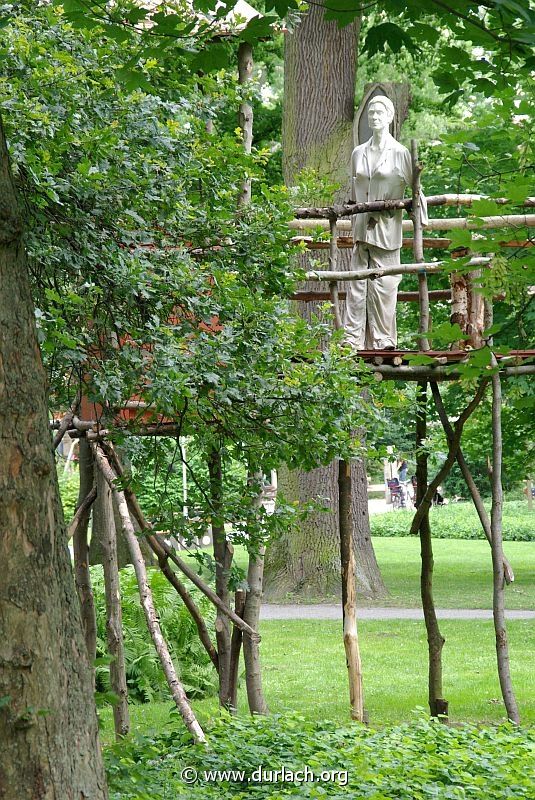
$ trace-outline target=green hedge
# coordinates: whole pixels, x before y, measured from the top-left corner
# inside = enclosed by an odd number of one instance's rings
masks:
[[[432,535],[437,538],[470,539],[480,539],[484,537],[479,519],[472,503],[456,503],[445,506],[432,508],[430,512]],[[526,502],[509,501],[504,504],[503,523],[503,539],[510,541],[535,541],[535,512],[529,512]],[[405,510],[400,510],[370,515],[371,536],[386,537],[395,537],[408,536],[414,512]],[[490,515],[490,509],[487,503],[487,509]]]
[[[469,726],[451,727],[426,719],[423,715],[417,721],[376,731],[355,724],[342,727],[328,721],[310,722],[296,716],[216,719],[207,730],[209,747],[188,745],[183,727],[140,741],[126,740],[105,750],[111,800],[172,800],[185,797],[197,800],[244,800],[250,798],[348,798],[376,800],[424,800],[429,797],[444,800],[519,800],[532,798],[535,781],[535,731],[506,724],[496,728]],[[259,766],[264,770],[302,771],[306,766],[314,775],[306,781],[256,780]],[[226,779],[211,779],[204,771],[243,771],[244,776],[227,774]],[[185,768],[191,785],[180,775]]]

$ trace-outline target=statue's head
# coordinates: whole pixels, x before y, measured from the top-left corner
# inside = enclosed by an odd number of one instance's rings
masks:
[[[368,123],[371,130],[379,130],[388,129],[395,116],[395,110],[392,101],[386,96],[379,95],[371,98],[368,104],[367,112],[368,116]]]

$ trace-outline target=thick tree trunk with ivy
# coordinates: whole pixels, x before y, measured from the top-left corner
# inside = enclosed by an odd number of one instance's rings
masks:
[[[286,36],[285,55],[285,94],[283,118],[283,167],[286,184],[294,184],[301,169],[309,168],[341,187],[337,199],[347,197],[353,137],[358,21],[340,30],[335,22],[324,22],[322,7],[312,5],[296,31]],[[264,581],[266,598],[279,599],[290,593],[312,598],[340,594],[340,556],[338,527],[337,492],[338,467],[334,462],[330,466],[307,473],[279,471],[279,489],[286,497],[303,502],[318,497],[328,498],[329,513],[315,513],[287,535],[270,544],[267,552]],[[358,587],[367,596],[378,596],[386,592],[371,543],[368,513],[366,471],[364,461],[356,461],[352,463],[351,476],[353,489],[352,510]],[[307,316],[318,311],[312,303],[301,306],[300,313]],[[350,252],[340,251],[339,258],[349,259]]]
[[[60,502],[48,423],[45,390],[46,382],[38,348],[21,227],[3,132],[0,125],[0,393],[2,400],[0,443],[0,563],[3,569],[0,584],[0,795],[5,800],[28,798],[78,800],[83,797],[102,800],[108,796],[100,751],[92,685]]]

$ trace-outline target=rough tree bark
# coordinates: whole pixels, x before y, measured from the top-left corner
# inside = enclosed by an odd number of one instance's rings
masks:
[[[100,540],[104,575],[106,615],[106,634],[108,655],[113,658],[109,667],[111,689],[117,696],[118,700],[113,707],[114,727],[117,740],[129,733],[128,695],[126,677],[119,570],[117,555],[117,538],[112,493],[100,469],[96,469],[97,498],[93,510],[93,537],[98,536]]]
[[[303,168],[316,169],[320,175],[343,187],[337,199],[342,200],[348,197],[350,158],[352,150],[357,52],[358,21],[340,30],[336,23],[323,21],[324,9],[319,5],[312,5],[295,31],[285,37],[285,98],[283,116],[283,167],[285,182],[291,186]],[[291,593],[303,597],[340,596],[340,560],[337,497],[338,464],[334,463],[328,467],[311,471],[289,473],[284,468],[279,471],[279,488],[284,495],[302,502],[317,497],[329,498],[331,513],[318,513],[311,516],[295,530],[269,545],[266,555],[264,582],[266,598],[277,599]],[[366,470],[364,462],[355,460],[352,464],[352,515],[354,524],[353,539],[357,554],[357,579],[360,590],[370,597],[386,593],[371,542],[368,513]],[[306,317],[317,312],[317,304],[300,305],[300,312]],[[349,265],[350,251],[343,251],[340,256]]]
[[[92,671],[96,655],[96,637],[97,633],[95,607],[89,567],[88,529],[91,510],[87,508],[82,514],[75,526],[73,537],[73,549],[76,586],[80,603],[82,623],[89,665]],[[78,509],[82,506],[94,487],[94,472],[92,455],[90,446],[85,437],[81,437],[79,444],[79,476],[80,480],[78,502]]]
[[[2,566],[0,589],[0,735],[2,755],[0,762],[0,794],[4,800],[27,798],[78,800],[84,796],[97,800],[108,798],[100,750],[91,674],[88,665],[58,489],[48,423],[45,390],[46,381],[36,338],[33,306],[22,239],[22,229],[3,131],[0,121],[0,394],[2,401],[0,440],[0,562]]]

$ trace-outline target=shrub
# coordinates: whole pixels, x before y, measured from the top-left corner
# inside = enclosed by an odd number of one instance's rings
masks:
[[[435,507],[430,510],[430,517],[432,533],[435,538],[470,539],[482,539],[484,535],[477,513],[471,503],[456,503],[441,507]],[[503,525],[503,539],[510,541],[535,541],[535,513],[529,512],[526,502],[504,502]],[[414,512],[406,510],[370,515],[371,536],[386,537],[408,536]],[[490,514],[488,503],[487,508]]]
[[[135,742],[128,740],[111,746],[105,753],[112,800],[169,800],[185,796],[194,800],[222,800],[254,798],[315,797],[414,800],[418,798],[440,798],[452,800],[504,800],[508,798],[531,798],[535,777],[533,754],[535,732],[507,724],[496,728],[468,726],[449,727],[421,716],[417,721],[376,731],[355,724],[342,728],[328,721],[310,722],[296,716],[216,719],[208,729],[209,748],[188,744],[183,729]],[[307,766],[320,780],[274,782],[248,780],[260,766],[265,770],[303,770]],[[208,780],[204,770],[235,770],[244,772],[243,778],[235,774],[221,780]],[[189,785],[180,776],[185,766],[197,772],[198,779]],[[332,781],[321,773],[333,770],[337,775]]]
[[[188,611],[174,589],[158,568],[148,570],[150,584],[161,627],[180,678],[190,698],[200,698],[212,695],[217,689],[217,676],[208,655],[200,642],[195,624]],[[170,696],[167,685],[159,659],[153,646],[139,599],[137,584],[133,566],[120,570],[121,596],[127,681],[130,701],[148,702],[153,699],[167,700]],[[109,670],[106,664],[106,617],[103,573],[102,566],[91,567],[91,575],[97,615],[97,659],[103,659],[96,667],[96,690],[106,693],[109,689]],[[213,630],[215,614],[212,604],[190,584],[188,588],[209,627]]]

